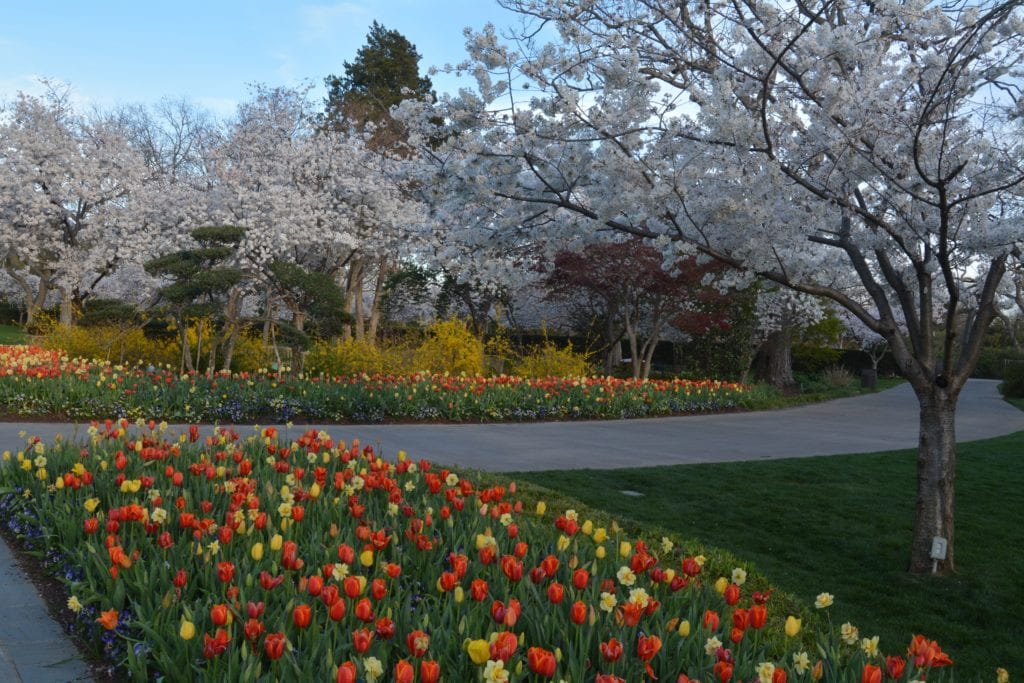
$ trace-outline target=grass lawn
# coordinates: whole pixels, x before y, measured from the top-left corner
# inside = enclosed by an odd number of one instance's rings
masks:
[[[915,451],[906,450],[875,454],[605,471],[586,470],[515,473],[516,480],[534,482],[618,517],[666,528],[705,544],[723,548],[752,563],[778,587],[810,603],[821,590],[835,593],[834,623],[852,622],[865,635],[880,635],[882,649],[893,652],[918,632],[937,640],[956,662],[958,678],[992,680],[996,666],[1006,667],[1014,678],[1024,675],[1024,648],[1021,644],[1020,608],[1024,605],[1024,566],[1019,553],[1024,547],[1024,431],[1006,437],[963,444],[958,450],[956,560],[959,573],[950,577],[916,577],[906,574],[916,486]],[[622,490],[641,492],[643,497],[624,496]]]
[[[28,343],[28,336],[22,328],[14,325],[0,325],[0,344],[11,344],[15,345]]]

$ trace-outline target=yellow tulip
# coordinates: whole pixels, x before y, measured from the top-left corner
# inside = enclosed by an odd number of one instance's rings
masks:
[[[263,544],[258,542],[254,544],[251,549],[251,556],[253,560],[258,561],[262,559],[264,552],[264,548]]]
[[[714,585],[715,590],[720,594],[724,594],[725,591],[729,584],[729,580],[724,577],[719,577],[716,581]]]
[[[476,639],[467,643],[466,648],[471,660],[478,666],[484,665],[490,658],[490,646],[487,640],[481,639]]]
[[[607,538],[607,531],[604,527],[600,527],[595,530],[593,534],[593,538],[594,542],[599,544],[604,542]]]
[[[688,620],[684,620],[680,622],[677,632],[680,636],[685,638],[690,634],[691,630],[691,625]]]
[[[180,626],[179,635],[182,639],[188,641],[195,637],[196,629],[195,625],[190,621],[183,619]]]
[[[795,637],[799,632],[801,628],[801,619],[795,617],[791,615],[787,617],[785,624],[785,634],[789,637]]]
[[[276,551],[281,550],[283,542],[283,537],[279,534],[275,534],[270,541],[270,546],[271,550]]]
[[[308,493],[311,498],[315,500],[320,496],[321,492],[321,488],[318,484],[314,482],[311,486]]]
[[[593,532],[593,523],[591,520],[587,520],[582,524],[581,530],[584,535],[590,536]]]
[[[537,516],[543,516],[546,511],[546,503],[543,501],[539,501],[536,506],[536,512]]]
[[[619,545],[619,555],[622,557],[628,557],[632,551],[632,547],[630,543],[626,541],[622,541]]]
[[[600,546],[596,548],[595,554],[598,559],[604,559],[606,556],[606,550],[604,546]]]
[[[374,555],[372,550],[364,550],[360,555],[360,563],[365,567],[371,567],[374,562]]]

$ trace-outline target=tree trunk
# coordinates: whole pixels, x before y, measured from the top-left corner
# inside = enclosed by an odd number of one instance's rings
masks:
[[[778,388],[785,388],[795,384],[792,369],[792,334],[788,326],[777,331],[770,333],[759,349],[754,361],[756,378]]]
[[[187,370],[191,372],[195,369],[192,361],[190,345],[188,337],[188,323],[187,318],[182,317],[178,322],[181,339],[182,349],[182,357],[181,372],[183,373]]]
[[[61,299],[59,313],[59,325],[71,327],[74,323],[74,301],[72,295],[65,290],[61,290]]]
[[[379,263],[375,288],[370,313],[369,324],[367,335],[372,342],[376,341],[381,317],[381,306],[384,292],[384,288],[391,271],[389,267],[386,259],[382,258]]]
[[[363,264],[362,260],[357,258],[353,258],[350,263],[347,277],[344,283],[344,310],[351,315],[355,315],[354,307],[357,300],[361,300],[362,292]],[[342,340],[347,341],[353,337],[353,327],[352,323],[347,323],[342,330]]]
[[[954,494],[956,449],[954,421],[958,392],[951,392],[931,382],[924,386],[914,386],[920,403],[920,435],[917,468],[918,491],[909,570],[913,573],[928,573],[934,570],[940,573],[952,572],[955,568],[954,557]],[[946,559],[937,561],[931,558],[933,537],[942,537],[947,541]]]

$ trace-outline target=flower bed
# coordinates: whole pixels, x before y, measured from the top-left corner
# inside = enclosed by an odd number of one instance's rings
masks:
[[[721,411],[737,408],[749,389],[742,385],[711,380],[632,381],[607,377],[533,379],[510,376],[485,377],[431,374],[324,377],[289,377],[270,372],[219,374],[211,378],[194,374],[179,375],[167,369],[139,366],[113,366],[108,363],[65,359],[55,352],[31,347],[0,347],[0,411],[26,416],[62,416],[72,419],[90,419],[111,415],[130,418],[147,417],[174,421],[267,422],[305,421],[318,422],[448,421],[461,422],[628,418]]]
[[[601,527],[569,510],[555,515],[541,503],[524,507],[513,483],[483,487],[451,471],[399,455],[395,463],[378,458],[371,447],[334,441],[327,433],[310,431],[291,441],[269,427],[244,439],[224,427],[205,439],[197,426],[178,437],[155,425],[133,429],[125,421],[92,426],[88,444],[29,442],[23,452],[4,454],[0,467],[0,521],[66,583],[77,625],[102,654],[137,679],[403,681],[631,681],[828,680],[939,679],[950,661],[937,644],[919,635],[889,658],[848,623],[834,630],[826,616],[832,597],[822,593],[815,634],[792,615],[775,612],[768,586],[752,586],[742,568],[718,567],[664,539],[656,542],[627,538],[614,524]]]

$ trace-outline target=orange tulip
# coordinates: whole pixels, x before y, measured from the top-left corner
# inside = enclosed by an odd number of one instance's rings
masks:
[[[100,617],[96,621],[102,625],[105,630],[114,630],[117,626],[119,622],[119,614],[117,609],[110,609],[100,613]]]
[[[861,679],[861,683],[881,683],[882,679],[882,670],[877,666],[869,664],[866,664],[863,669]]]
[[[394,675],[395,675],[394,679],[395,683],[413,683],[415,674],[413,666],[406,659],[401,659],[396,663]]]
[[[549,678],[553,677],[555,672],[557,663],[554,653],[539,647],[530,647],[527,652],[527,657],[529,669],[534,673],[545,678]]]
[[[421,660],[419,669],[420,677],[420,683],[437,683],[440,678],[440,666],[436,661],[430,660]]]

